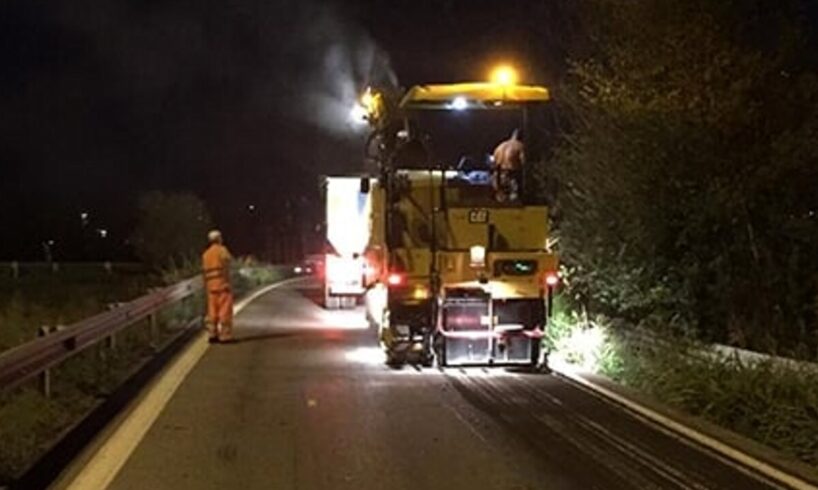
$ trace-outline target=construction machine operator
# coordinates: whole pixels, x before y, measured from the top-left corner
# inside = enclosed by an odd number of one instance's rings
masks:
[[[492,182],[497,200],[501,202],[516,201],[519,197],[522,170],[525,160],[525,152],[524,145],[520,138],[519,130],[515,129],[509,139],[503,141],[494,149],[493,158],[494,166],[492,174]]]
[[[207,313],[206,324],[210,343],[232,341],[233,303],[233,296],[230,283],[230,262],[232,258],[228,250],[223,244],[223,240],[221,232],[217,230],[213,230],[208,233],[209,246],[202,256],[202,266],[207,298]]]

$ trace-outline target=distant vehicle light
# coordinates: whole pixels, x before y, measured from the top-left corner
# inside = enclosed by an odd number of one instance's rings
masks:
[[[550,272],[546,274],[545,281],[548,286],[556,286],[559,282],[559,277],[556,273],[552,272]]]
[[[403,285],[404,281],[404,277],[402,274],[398,273],[390,273],[387,278],[387,281],[388,285],[393,286],[398,286]]]
[[[300,274],[303,272],[303,268],[299,266],[295,266],[293,270],[294,273],[296,274]]]

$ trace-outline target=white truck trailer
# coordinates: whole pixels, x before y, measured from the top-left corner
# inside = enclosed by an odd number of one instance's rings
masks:
[[[365,292],[364,278],[365,266],[364,252],[369,241],[370,232],[369,217],[371,204],[368,193],[361,193],[360,177],[339,177],[327,176],[323,181],[326,209],[326,238],[331,250],[326,254],[324,276],[324,304],[327,309],[348,308],[354,307]]]

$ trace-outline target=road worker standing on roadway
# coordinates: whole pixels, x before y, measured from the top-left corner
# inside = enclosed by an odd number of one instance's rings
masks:
[[[519,197],[522,169],[525,159],[525,154],[524,145],[519,136],[519,131],[515,129],[510,138],[500,143],[494,151],[493,156],[494,168],[493,170],[492,181],[497,200],[501,202],[512,201],[516,201]]]
[[[230,282],[230,262],[232,258],[228,250],[223,244],[223,240],[221,232],[217,230],[213,230],[208,233],[209,246],[202,256],[202,264],[207,300],[207,316],[206,323],[210,342],[230,342],[232,338],[233,304],[233,297]]]

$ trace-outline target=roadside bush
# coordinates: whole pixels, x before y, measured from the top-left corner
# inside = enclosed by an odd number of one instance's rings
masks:
[[[149,286],[157,284],[158,279],[145,273],[123,275],[91,274],[75,275],[66,271],[59,274],[51,274],[28,276],[17,279],[6,278],[0,281],[0,351],[4,350],[36,337],[39,327],[45,326],[67,325],[104,311],[109,303],[123,302],[145,294]]]
[[[46,444],[53,439],[55,434],[70,424],[77,413],[82,413],[90,407],[90,400],[77,397],[63,398],[60,402],[47,399],[36,390],[28,389],[21,392],[0,397],[0,470],[0,485],[8,482],[44,450]],[[15,421],[10,423],[5,421]]]
[[[616,341],[618,356],[624,360],[616,371],[602,367],[602,372],[629,386],[694,415],[701,417],[814,465],[818,465],[818,371],[805,369],[788,369],[769,362],[747,364],[735,356],[706,357],[696,353],[694,344],[682,349],[677,341],[667,346],[651,347],[619,337]]]
[[[638,324],[651,315],[657,325],[673,325],[677,332],[695,334],[698,338],[776,354],[815,359],[818,354],[818,319],[815,306],[818,293],[818,201],[818,146],[818,63],[803,62],[805,36],[798,0],[778,2],[769,18],[755,16],[750,2],[637,0],[625,3],[608,0],[593,0],[584,4],[586,27],[594,40],[587,56],[574,60],[557,100],[567,129],[549,165],[561,183],[557,207],[560,254],[572,271],[571,294],[579,296],[589,311]]]

